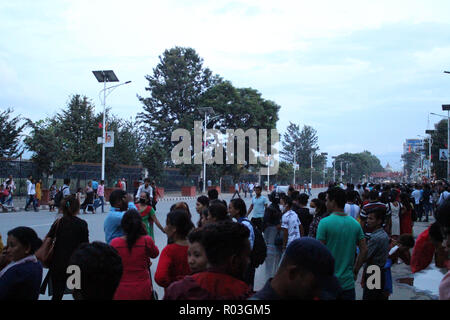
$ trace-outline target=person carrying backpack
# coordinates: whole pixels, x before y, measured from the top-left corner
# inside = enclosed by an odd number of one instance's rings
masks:
[[[254,283],[255,272],[257,267],[263,263],[266,257],[267,253],[267,247],[261,231],[261,230],[250,222],[246,217],[247,210],[245,202],[239,198],[237,199],[232,199],[229,204],[228,210],[231,216],[236,219],[238,223],[242,224],[247,227],[250,232],[249,238],[251,251],[250,258],[250,264],[246,270],[244,277],[244,281],[248,284],[251,289],[253,289]]]
[[[63,186],[60,189],[56,194],[54,200],[54,206],[59,208],[59,211],[62,212],[61,210],[60,203],[63,198],[71,194],[70,191],[70,179],[65,177]]]

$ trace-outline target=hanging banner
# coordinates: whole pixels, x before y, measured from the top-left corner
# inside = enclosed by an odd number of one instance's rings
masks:
[[[439,149],[439,160],[442,161],[447,161],[448,159],[448,149]]]
[[[114,132],[112,131],[108,131],[110,132],[106,132],[105,144],[105,148],[112,147],[114,147]]]

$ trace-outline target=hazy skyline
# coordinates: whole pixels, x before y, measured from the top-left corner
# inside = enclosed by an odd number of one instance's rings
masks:
[[[272,100],[281,106],[277,127],[282,135],[290,122],[314,127],[318,132],[320,152],[328,152],[329,158],[340,153],[370,151],[379,157],[384,167],[388,161],[394,169],[401,169],[400,157],[405,139],[424,135],[430,118],[429,129],[442,118],[429,116],[429,112],[443,113],[440,105],[450,103],[450,75],[442,73],[450,68],[450,28],[448,17],[450,2],[446,1],[284,1],[126,1],[47,1],[0,2],[0,110],[13,107],[16,113],[37,120],[53,115],[67,104],[69,97],[74,94],[87,95],[96,106],[96,111],[102,110],[98,94],[102,87],[93,76],[92,70],[113,69],[121,81],[132,80],[131,84],[117,89],[106,100],[113,113],[123,118],[134,116],[143,109],[136,95],[147,96],[145,76],[151,74],[164,50],[177,46],[193,47],[204,60],[204,65],[238,87],[251,87],[259,91],[265,99]]]

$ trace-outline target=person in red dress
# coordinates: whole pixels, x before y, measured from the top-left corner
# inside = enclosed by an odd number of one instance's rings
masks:
[[[192,273],[188,263],[188,253],[189,243],[187,237],[188,233],[194,228],[194,226],[188,214],[185,210],[179,210],[177,209],[168,213],[167,217],[165,230],[167,237],[173,241],[163,249],[160,256],[154,278],[156,283],[163,288],[167,288],[172,283],[178,280],[182,279],[187,275]]]
[[[152,293],[153,289],[150,271],[150,258],[156,258],[159,254],[159,250],[156,246],[152,238],[148,236],[143,224],[141,216],[136,210],[132,209],[127,211],[122,219],[121,225],[126,236],[115,238],[110,242],[111,246],[115,248],[121,257],[123,266],[123,273],[118,287],[114,296],[114,300],[148,300],[152,299]]]
[[[402,207],[400,215],[400,234],[412,234],[413,229],[412,212],[413,208],[412,208],[410,200],[407,194],[403,193],[400,195],[400,199]]]
[[[163,300],[244,300],[250,297],[253,293],[247,284],[243,281],[245,272],[250,262],[250,251],[251,253],[249,238],[250,231],[247,227],[239,223],[228,221],[209,224],[197,230],[202,234],[198,237],[204,248],[208,262],[208,269],[186,276],[182,279],[171,284],[166,290]],[[189,238],[192,240],[190,233]]]

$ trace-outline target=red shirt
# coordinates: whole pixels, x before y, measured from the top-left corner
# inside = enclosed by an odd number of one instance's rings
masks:
[[[432,262],[435,251],[435,247],[433,245],[430,240],[429,233],[430,227],[420,234],[416,240],[415,245],[413,249],[411,260],[411,269],[413,273],[415,273],[427,268],[430,264]]]
[[[216,272],[206,271],[187,276],[182,280],[173,283],[166,291],[163,299],[166,300],[244,300],[251,296],[252,292],[251,291],[246,283],[227,274]]]
[[[141,237],[138,239],[130,252],[126,240],[119,237],[115,238],[111,241],[111,246],[117,250],[122,259],[123,269],[123,273],[118,287],[114,296],[114,300],[146,300],[151,299],[152,288],[151,277],[149,271],[150,263],[150,258],[155,258],[159,255],[159,250],[155,245],[151,237],[146,235]]]
[[[183,279],[187,275],[191,273],[187,257],[188,246],[184,246],[173,243],[168,245],[162,250],[154,277],[156,283],[160,286],[166,288],[172,283],[179,280]]]

